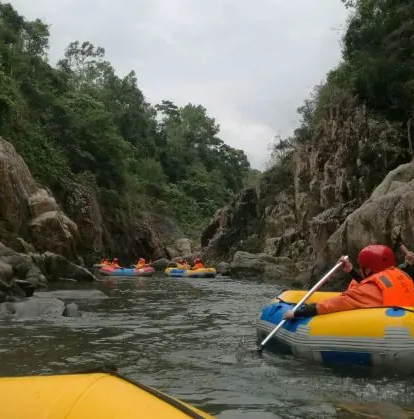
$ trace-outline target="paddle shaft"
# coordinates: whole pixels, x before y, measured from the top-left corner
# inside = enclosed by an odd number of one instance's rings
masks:
[[[410,252],[406,246],[402,243],[400,245],[400,249],[402,250],[405,255],[409,254]]]
[[[338,262],[335,266],[322,277],[309,291],[295,306],[292,310],[294,313],[327,281],[332,275],[336,271],[343,265],[343,262]],[[284,325],[287,320],[284,319],[279,323],[259,345],[258,349],[259,353],[276,332]],[[349,259],[349,257],[345,255],[345,259]]]

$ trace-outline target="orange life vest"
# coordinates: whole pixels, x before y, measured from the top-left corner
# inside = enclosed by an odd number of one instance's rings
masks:
[[[373,282],[381,289],[383,297],[383,306],[407,306],[414,307],[414,284],[412,279],[403,271],[397,268],[392,267],[371,276],[361,282],[361,284],[369,282]]]
[[[351,281],[348,286],[347,290],[348,290],[354,287],[359,285],[359,282],[354,279],[351,279]]]

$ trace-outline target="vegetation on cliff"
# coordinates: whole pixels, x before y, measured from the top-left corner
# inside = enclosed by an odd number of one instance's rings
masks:
[[[49,35],[48,26],[40,20],[28,21],[18,14],[10,4],[0,3],[0,135],[12,142],[28,164],[35,177],[54,192],[58,199],[76,184],[82,184],[94,189],[107,213],[114,215],[124,210],[135,215],[150,208],[173,214],[187,231],[198,227],[248,181],[251,176],[249,163],[243,151],[230,147],[218,137],[219,126],[202,106],[190,104],[180,108],[168,100],[154,106],[147,103],[137,84],[137,77],[133,71],[122,77],[117,75],[111,64],[105,60],[104,49],[87,42],[72,42],[55,68],[47,62]]]
[[[350,11],[350,15],[345,33],[342,40],[342,59],[339,65],[327,74],[326,81],[315,88],[311,95],[298,110],[301,118],[300,127],[295,130],[293,137],[275,141],[272,159],[273,164],[280,167],[281,176],[289,176],[289,166],[294,150],[312,145],[319,140],[325,120],[335,118],[340,121],[342,115],[332,115],[332,109],[337,108],[364,106],[369,131],[375,134],[367,138],[359,138],[362,152],[354,158],[360,158],[359,165],[368,164],[371,171],[366,188],[370,191],[392,169],[411,158],[412,152],[414,93],[414,3],[409,0],[403,0],[396,2],[392,0],[341,0]],[[334,137],[330,141],[338,143],[344,139]],[[350,166],[356,164],[350,160]],[[383,135],[376,135],[379,131]]]

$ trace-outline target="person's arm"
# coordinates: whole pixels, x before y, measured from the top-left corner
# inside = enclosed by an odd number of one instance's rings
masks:
[[[396,267],[398,268],[404,272],[414,280],[414,266],[406,262],[405,262],[401,264]]]
[[[410,251],[403,245],[401,245],[401,249],[405,254],[405,262],[397,266],[397,268],[401,270],[411,277],[414,282],[414,252]]]
[[[350,281],[355,280],[355,282],[359,282],[363,279],[360,274],[356,271],[349,259],[346,259],[345,256],[341,256],[339,260],[340,261],[342,262],[342,269],[344,272],[348,274],[349,278]]]
[[[352,268],[350,272],[348,272],[349,277],[350,281],[353,279],[358,282],[359,282],[363,279],[359,273],[353,268]]]
[[[313,304],[307,304],[302,306],[297,310],[293,313],[292,309],[286,312],[285,311],[283,318],[286,319],[294,319],[302,317],[310,317],[314,316],[318,314],[315,303],[311,303]]]

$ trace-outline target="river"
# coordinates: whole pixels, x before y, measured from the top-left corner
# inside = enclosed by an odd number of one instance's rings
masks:
[[[261,358],[250,353],[256,343],[255,326],[261,307],[269,301],[277,291],[276,285],[259,281],[235,280],[228,278],[202,279],[175,279],[158,277],[116,280],[112,278],[89,287],[103,291],[109,299],[88,299],[87,285],[77,301],[82,312],[82,317],[21,320],[1,319],[0,324],[0,375],[21,375],[33,373],[61,373],[96,367],[105,363],[116,364],[120,373],[166,392],[198,407],[221,419],[255,418],[259,419],[282,418],[338,418],[342,419],[379,418],[389,419],[414,417],[414,384],[412,379],[394,377],[390,378],[345,375],[341,372],[290,357],[265,352]]]

